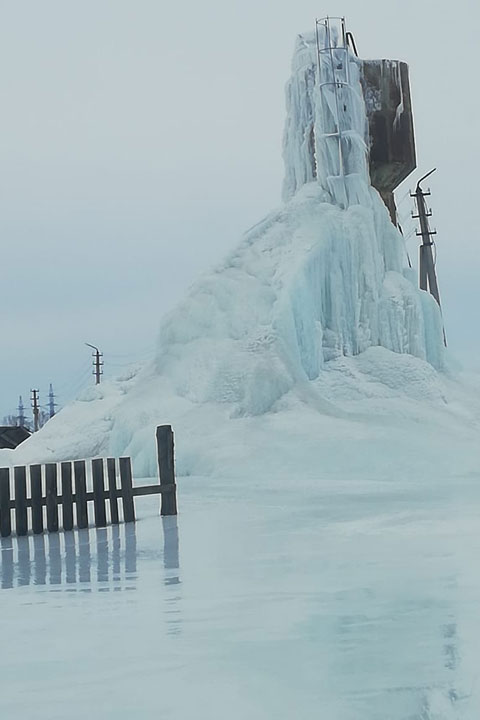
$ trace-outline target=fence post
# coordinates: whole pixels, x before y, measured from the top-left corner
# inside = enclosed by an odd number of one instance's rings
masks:
[[[32,513],[32,527],[34,534],[39,534],[43,533],[43,516],[42,493],[42,470],[40,464],[30,465],[30,483],[31,491]]]
[[[105,492],[104,479],[104,472],[103,459],[97,459],[92,460],[93,495],[94,493],[94,514],[96,527],[105,527],[107,523],[106,518]]]
[[[119,522],[118,504],[116,480],[116,462],[115,458],[107,458],[107,467],[108,487],[110,506],[110,515],[112,524],[118,524]]]
[[[124,520],[126,523],[135,521],[135,513],[132,486],[132,478],[131,461],[129,457],[122,457],[119,459],[120,471],[121,489],[122,495]]]
[[[46,463],[45,468],[46,496],[47,520],[47,528],[49,532],[58,532],[58,515],[57,492],[57,467],[55,463]]]
[[[8,537],[11,533],[10,493],[10,473],[9,468],[0,468],[0,531],[1,537]]]
[[[14,468],[14,484],[15,516],[16,532],[19,537],[27,534],[27,499],[26,476],[26,466],[18,466]]]
[[[86,492],[86,465],[84,460],[74,461],[75,494],[76,500],[76,506],[77,528],[82,529],[88,527],[88,514]]]
[[[72,477],[72,462],[61,462],[61,479],[62,501],[62,521],[64,530],[69,531],[73,529],[73,500]]]
[[[161,516],[177,515],[176,487],[175,480],[174,451],[174,434],[170,425],[157,426],[156,433],[157,451],[160,485],[166,489],[161,495]]]

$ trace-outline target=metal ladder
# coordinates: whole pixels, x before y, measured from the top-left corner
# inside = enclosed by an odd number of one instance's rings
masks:
[[[340,197],[340,204],[348,208],[348,195],[345,177],[349,175],[344,149],[345,139],[350,136],[359,134],[348,125],[347,106],[353,100],[363,102],[356,89],[352,86],[349,66],[350,42],[344,17],[327,17],[316,20],[315,32],[318,70],[318,83],[322,112],[323,127],[317,129],[317,139],[319,143],[323,141],[325,149],[335,143],[336,147],[330,156],[337,155],[336,167],[329,177],[329,181],[339,179],[343,189],[343,201]]]

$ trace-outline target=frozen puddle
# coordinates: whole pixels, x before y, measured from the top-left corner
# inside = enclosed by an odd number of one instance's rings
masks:
[[[480,545],[479,498],[475,478],[450,481],[354,482],[307,480],[218,481],[180,478],[180,518],[158,518],[156,498],[137,500],[138,522],[134,525],[38,537],[2,539],[0,691],[2,718],[86,718],[265,719],[321,718],[327,720],[434,720],[479,717],[478,666],[480,583],[477,570]]]

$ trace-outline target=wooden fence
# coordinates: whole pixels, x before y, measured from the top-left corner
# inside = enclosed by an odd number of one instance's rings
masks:
[[[88,527],[88,503],[93,502],[95,527],[107,526],[107,503],[109,504],[111,524],[118,524],[120,519],[118,501],[122,500],[123,522],[135,522],[134,497],[161,493],[161,515],[177,515],[177,510],[174,459],[174,438],[171,426],[165,425],[156,428],[159,483],[135,488],[132,479],[131,461],[129,457],[71,461],[14,467],[11,479],[11,468],[0,468],[0,536],[7,537],[12,533],[12,510],[14,515],[16,534],[20,536],[28,533],[30,527],[34,534],[42,533],[46,522],[47,531],[56,533],[59,529],[59,506],[62,507],[62,530],[72,530],[75,524],[79,529]],[[87,490],[87,472],[90,468],[92,490]]]

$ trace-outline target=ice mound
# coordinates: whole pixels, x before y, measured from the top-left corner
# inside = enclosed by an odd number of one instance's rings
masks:
[[[315,87],[315,55],[310,37],[304,36],[297,41],[292,77],[287,89],[287,119],[284,148],[286,169],[285,204],[248,231],[238,246],[218,268],[202,277],[192,288],[185,300],[162,321],[156,358],[152,365],[92,390],[64,410],[15,453],[0,452],[0,462],[36,462],[108,454],[133,456],[138,473],[155,473],[154,426],[162,422],[175,425],[180,473],[228,472],[255,449],[274,464],[292,433],[292,422],[280,418],[299,418],[327,436],[323,418],[334,419],[341,438],[348,417],[374,409],[381,415],[391,413],[393,398],[412,403],[430,402],[443,408],[446,397],[437,373],[445,364],[441,316],[434,299],[416,288],[416,280],[405,266],[404,244],[377,192],[370,186],[364,133],[366,122],[359,77],[359,60],[350,55],[350,77],[356,99],[342,121],[345,125],[348,178],[338,184],[336,157],[325,142],[326,116]],[[308,146],[315,142],[317,163],[313,168]],[[273,442],[268,429],[276,433],[273,455],[267,448]],[[263,451],[257,443],[263,436]]]
[[[153,427],[161,422],[172,423],[176,430],[180,472],[218,472],[228,466],[227,455],[245,451],[253,440],[249,429],[243,444],[234,436],[247,425],[234,421],[308,407],[327,416],[339,417],[358,410],[354,401],[359,394],[364,404],[375,402],[376,411],[383,412],[382,398],[405,395],[444,403],[435,368],[441,368],[444,361],[441,319],[434,299],[417,290],[402,265],[402,243],[379,196],[371,189],[369,207],[353,206],[344,211],[326,201],[317,182],[303,186],[291,200],[250,231],[222,265],[199,280],[182,303],[162,322],[156,362],[115,382],[86,390],[77,402],[63,410],[17,452],[4,455],[32,462],[110,454],[129,454],[136,459],[137,473],[155,473]]]
[[[393,351],[418,356],[440,369],[443,362],[443,345],[440,314],[433,298],[423,298],[403,269],[401,238],[391,223],[383,203],[374,190],[370,190],[370,207],[353,206],[346,211],[322,200],[323,191],[316,182],[302,187],[288,203],[246,234],[242,243],[220,268],[198,282],[187,298],[162,324],[155,371],[170,378],[175,394],[197,403],[213,402],[230,404],[233,415],[256,415],[269,411],[278,399],[298,382],[316,379],[327,362],[343,356],[358,355],[371,346],[382,346]]]

